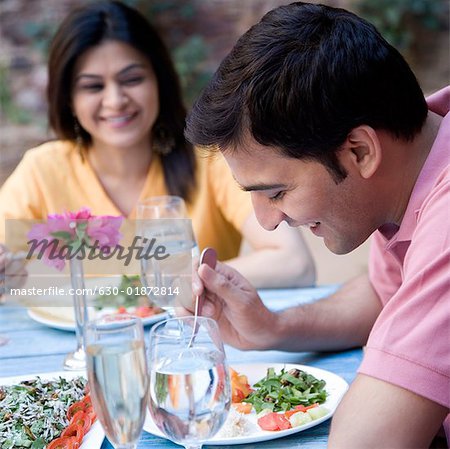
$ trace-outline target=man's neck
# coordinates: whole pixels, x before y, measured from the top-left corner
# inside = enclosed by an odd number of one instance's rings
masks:
[[[429,111],[424,125],[421,131],[414,139],[411,143],[403,144],[403,148],[401,149],[404,162],[404,166],[399,168],[404,172],[402,180],[400,201],[394,223],[400,225],[409,202],[411,195],[420,173],[427,159],[436,138],[442,120],[441,116]]]
[[[412,142],[408,142],[390,139],[386,153],[387,159],[388,170],[395,181],[395,192],[391,192],[393,200],[389,222],[400,225],[419,175],[429,154],[438,133],[442,117],[432,112],[429,112],[425,123],[420,133],[416,136]]]

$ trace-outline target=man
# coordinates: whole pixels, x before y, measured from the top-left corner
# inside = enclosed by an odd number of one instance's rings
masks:
[[[450,127],[450,89],[445,89],[426,101],[415,78],[402,56],[366,21],[349,12],[320,5],[298,3],[274,9],[240,38],[196,103],[187,122],[186,136],[195,144],[222,151],[238,183],[251,194],[258,221],[267,229],[274,229],[282,222],[309,227],[337,255],[352,251],[374,233],[368,274],[345,284],[336,294],[319,302],[273,314],[263,306],[255,290],[235,271],[219,263],[215,271],[203,264],[199,270],[200,283],[194,288],[197,295],[205,288],[206,300],[202,313],[217,318],[225,341],[241,349],[334,350],[366,345],[364,359],[356,378],[333,418],[329,441],[329,448],[363,449],[428,448],[444,422],[449,439],[450,377],[450,178],[449,157]]]

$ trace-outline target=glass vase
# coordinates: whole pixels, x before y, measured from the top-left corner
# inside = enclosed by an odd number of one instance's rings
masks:
[[[83,264],[83,260],[75,257],[70,259],[70,270],[71,284],[73,291],[73,302],[75,322],[75,327],[77,347],[75,351],[71,352],[65,357],[64,364],[64,370],[86,370],[85,340],[84,333],[85,324],[88,322],[88,312],[85,291]]]

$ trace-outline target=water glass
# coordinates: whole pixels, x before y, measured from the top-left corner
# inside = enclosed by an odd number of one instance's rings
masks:
[[[87,323],[85,336],[86,340],[87,370],[92,400],[94,408],[109,440],[115,449],[136,449],[138,440],[142,431],[145,418],[147,404],[149,383],[145,352],[143,327],[140,319],[129,315],[113,315]]]
[[[163,195],[161,196],[156,196],[147,198],[138,202],[136,211],[138,219],[148,219],[171,218],[187,218],[187,208],[184,199],[178,196],[172,195]]]
[[[193,257],[198,256],[199,252],[192,226],[191,220],[187,218],[185,202],[181,197],[173,196],[161,196],[149,198],[138,203],[137,210],[137,234],[145,239],[146,245],[151,245],[154,239],[153,247],[163,247],[166,257],[141,257],[141,281],[150,300],[155,304],[173,314],[174,307],[181,304],[190,302],[192,297],[192,267]]]
[[[155,424],[168,438],[188,449],[200,449],[203,443],[216,434],[226,420],[231,400],[229,374],[223,345],[216,321],[209,318],[188,316],[190,317],[174,318],[161,322],[153,327],[150,334],[150,368],[149,410]],[[191,339],[194,328],[195,338]]]

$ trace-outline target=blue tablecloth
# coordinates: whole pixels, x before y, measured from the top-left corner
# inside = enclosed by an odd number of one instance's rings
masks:
[[[0,347],[0,377],[57,371],[62,371],[64,356],[75,348],[75,334],[50,328],[35,322],[29,317],[25,309],[3,305],[0,309],[0,333],[10,339],[8,344]],[[295,363],[313,366],[336,373],[350,383],[354,378],[362,357],[362,351],[358,349],[333,353],[292,353],[276,351],[253,351],[243,352],[230,347],[226,347],[229,364],[259,362],[268,363]],[[238,449],[292,449],[296,448],[309,449],[326,448],[329,430],[329,421],[312,428],[287,437],[259,443],[240,445]],[[336,290],[336,285],[316,288],[300,289],[266,290],[261,291],[261,295],[266,304],[273,310],[280,310],[291,305],[314,301]],[[137,449],[146,449],[178,448],[181,447],[167,440],[143,432]],[[113,449],[106,438],[101,449]],[[236,449],[236,446],[220,446],[223,448]],[[216,447],[205,445],[204,449]]]

